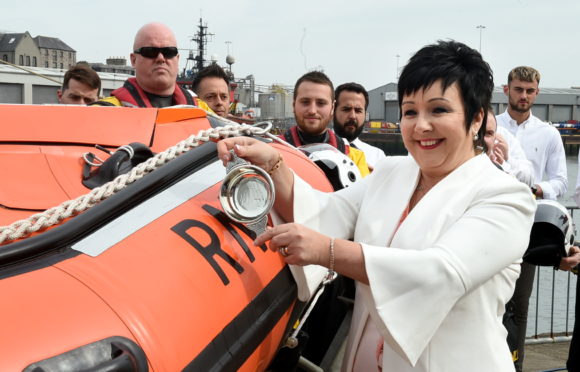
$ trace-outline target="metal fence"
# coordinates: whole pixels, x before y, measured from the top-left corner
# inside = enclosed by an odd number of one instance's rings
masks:
[[[549,267],[537,267],[533,292],[530,301],[526,343],[536,343],[570,341],[575,320],[574,308],[575,310],[575,286],[578,285],[578,279],[576,275],[568,271],[559,271]],[[567,206],[574,220],[574,212],[579,208],[575,206]],[[580,211],[576,213],[580,216]]]

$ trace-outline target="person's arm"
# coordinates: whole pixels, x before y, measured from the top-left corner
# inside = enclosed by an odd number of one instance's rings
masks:
[[[334,239],[299,224],[290,223],[276,226],[256,238],[254,245],[259,246],[270,240],[270,250],[277,251],[284,248],[285,259],[288,264],[304,266],[313,264],[323,266],[362,283],[368,284],[368,279],[365,268],[361,245],[358,243],[342,239]]]
[[[532,163],[527,159],[519,141],[519,140],[503,127],[498,127],[498,134],[500,134],[507,145],[508,151],[508,155],[506,159],[507,166],[502,165],[505,170],[521,182],[529,186],[534,186],[534,173]]]
[[[293,194],[294,174],[286,164],[281,154],[275,148],[255,139],[246,137],[236,137],[222,140],[217,143],[218,155],[225,165],[231,160],[230,150],[234,150],[237,156],[244,159],[253,164],[260,167],[270,174],[275,186],[276,191],[274,208],[279,215],[287,222],[292,222],[294,218],[293,213]]]
[[[270,240],[270,249],[277,250],[286,247],[280,254],[289,254],[285,257],[286,263],[303,266],[314,264],[330,268],[331,264],[331,250],[334,256],[334,262],[333,269],[339,273],[364,283],[368,283],[364,261],[360,244],[347,240],[353,239],[361,205],[369,187],[375,188],[369,185],[373,179],[373,175],[358,181],[349,187],[333,193],[325,193],[316,190],[298,176],[294,176],[293,193],[295,199],[293,217],[299,223],[293,223],[278,225],[256,238],[255,244],[259,245]],[[384,169],[388,164],[377,170],[379,178],[385,177]],[[332,248],[330,244],[331,236],[335,238]]]
[[[548,146],[546,167],[545,169],[548,180],[540,182],[537,186],[538,192],[535,196],[542,198],[555,200],[563,196],[567,190],[567,174],[565,153],[561,137],[555,128],[552,128],[550,145]]]

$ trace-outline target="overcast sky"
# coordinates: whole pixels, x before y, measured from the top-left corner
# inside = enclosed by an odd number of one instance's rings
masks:
[[[54,2],[42,0],[3,1],[0,16],[0,32],[29,32],[34,37],[40,35],[59,38],[77,51],[77,59],[104,63],[106,58],[113,56],[129,57],[135,32],[145,23],[153,21],[163,22],[174,30],[180,48],[195,48],[191,41],[201,16],[214,37],[207,47],[208,55],[217,54],[219,63],[224,66],[228,48],[235,59],[232,69],[237,78],[253,74],[257,84],[269,85],[275,83],[293,85],[297,78],[311,69],[323,69],[336,85],[349,81],[360,82],[369,90],[390,82],[396,82],[397,62],[400,69],[417,49],[440,39],[455,39],[479,50],[481,34],[481,52],[494,71],[496,86],[505,83],[509,70],[518,65],[530,65],[538,69],[542,76],[540,87],[563,88],[580,85],[580,0],[491,0],[483,1],[453,0],[300,0],[175,1],[127,0],[112,2],[80,0],[61,0]],[[181,52],[181,68],[185,66],[188,51]]]

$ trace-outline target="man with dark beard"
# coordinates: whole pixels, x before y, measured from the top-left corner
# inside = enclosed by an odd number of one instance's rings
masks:
[[[366,112],[369,102],[368,93],[362,85],[353,82],[343,84],[337,87],[335,91],[336,107],[334,114],[334,130],[340,136],[347,139],[352,147],[362,150],[365,154],[366,159],[370,170],[374,169],[378,161],[386,157],[385,153],[380,149],[364,142],[358,138],[362,131],[366,120]]]
[[[536,197],[555,200],[565,194],[567,190],[567,173],[564,146],[559,132],[549,124],[532,115],[531,109],[539,92],[540,73],[532,67],[520,66],[511,70],[508,76],[508,84],[504,86],[504,92],[508,97],[508,108],[504,113],[496,117],[498,126],[506,129],[518,139],[528,160],[532,163],[534,180],[532,190]],[[535,273],[535,265],[523,262],[521,272],[516,284],[513,296],[507,306],[513,308],[518,335],[517,340],[518,358],[515,363],[516,371],[522,371],[529,299],[532,290]],[[547,180],[543,181],[545,175]]]

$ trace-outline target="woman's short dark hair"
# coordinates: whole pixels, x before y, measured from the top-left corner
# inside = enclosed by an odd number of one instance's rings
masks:
[[[484,147],[483,139],[485,132],[485,125],[494,85],[492,69],[482,58],[480,53],[464,44],[453,40],[447,41],[440,40],[435,44],[427,45],[418,51],[404,68],[398,82],[398,98],[400,107],[404,96],[416,93],[420,90],[428,88],[437,81],[441,81],[444,92],[452,84],[457,83],[462,98],[465,111],[465,125],[468,132],[475,115],[482,109],[484,114],[482,125],[478,132],[479,138],[475,144]]]

